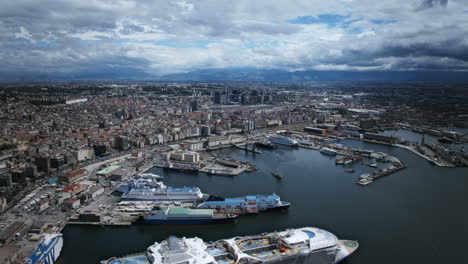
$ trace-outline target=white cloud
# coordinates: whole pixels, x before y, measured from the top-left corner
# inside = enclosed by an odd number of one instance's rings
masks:
[[[46,1],[21,0],[7,2],[0,11],[0,60],[9,62],[10,69],[32,70],[45,68],[51,71],[58,70],[76,71],[87,67],[104,68],[113,65],[134,67],[153,73],[169,73],[203,68],[248,67],[272,68],[293,70],[298,69],[342,70],[440,68],[446,64],[447,69],[467,69],[468,21],[462,1],[452,0],[446,5],[424,3],[420,0],[410,1],[405,0],[385,1],[363,0],[358,1],[346,0],[324,1],[299,0],[295,1],[247,0],[185,0],[181,1],[95,0],[69,1],[50,0]],[[326,24],[292,24],[287,21],[308,15],[318,17],[322,14],[336,14],[346,18],[341,22]]]

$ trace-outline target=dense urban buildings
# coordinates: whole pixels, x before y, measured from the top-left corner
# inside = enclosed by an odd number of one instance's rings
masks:
[[[67,223],[100,223],[119,226],[129,221],[119,212],[102,211],[110,206],[115,211],[117,198],[111,195],[118,183],[132,182],[135,175],[149,181],[142,172],[153,166],[184,172],[201,172],[211,175],[235,175],[256,170],[255,164],[234,159],[216,157],[209,154],[211,150],[233,147],[253,153],[263,153],[255,147],[274,148],[272,143],[318,150],[325,155],[345,157],[336,159],[336,164],[346,164],[367,157],[392,165],[385,170],[362,176],[356,183],[366,185],[381,177],[407,167],[399,159],[384,153],[376,153],[335,145],[331,150],[329,140],[347,138],[405,148],[423,157],[436,166],[451,167],[466,167],[468,160],[464,145],[468,140],[467,127],[468,97],[456,86],[418,85],[359,83],[316,83],[210,82],[202,83],[165,82],[137,83],[78,83],[62,84],[52,83],[4,85],[0,90],[0,117],[2,125],[0,132],[0,210],[7,212],[0,222],[5,226],[0,237],[7,246],[0,249],[11,261],[23,257],[24,247],[14,247],[15,236],[33,230],[60,230]],[[400,129],[422,134],[422,139],[415,142],[395,135]],[[195,190],[203,196],[198,188],[168,189],[169,191],[191,193]],[[143,192],[126,196],[123,200],[147,195]],[[27,215],[39,216],[40,221],[31,221]],[[274,176],[281,180],[284,176],[274,171]],[[431,142],[426,142],[426,137],[433,137]],[[362,163],[372,167],[377,164]],[[275,136],[285,140],[273,140]]]

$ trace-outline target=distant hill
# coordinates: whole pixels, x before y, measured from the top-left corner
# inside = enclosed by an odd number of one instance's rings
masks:
[[[108,81],[137,80],[157,79],[156,76],[149,74],[142,70],[128,67],[115,67],[96,70],[87,70],[75,72],[32,72],[34,71],[26,72],[0,72],[0,82],[26,82],[43,81],[47,82],[52,81]]]
[[[307,71],[297,71],[291,72],[279,70],[245,69],[214,69],[210,70],[199,70],[186,73],[174,74],[161,76],[162,80],[195,81],[208,81],[206,80],[219,81],[223,80],[230,81],[317,81],[324,82],[347,81],[391,82],[430,82],[453,83],[468,83],[468,72],[438,71],[315,71],[311,70]]]
[[[0,82],[23,82],[46,81],[150,81],[231,81],[294,81],[341,82],[351,81],[374,82],[417,82],[440,83],[468,83],[468,72],[442,71],[313,71],[315,70],[289,72],[289,71],[267,69],[237,68],[197,70],[185,73],[171,74],[159,76],[148,73],[142,70],[129,67],[113,67],[111,68],[73,72],[4,72],[0,71]]]

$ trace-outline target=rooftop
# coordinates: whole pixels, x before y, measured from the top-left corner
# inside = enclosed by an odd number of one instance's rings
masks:
[[[110,166],[102,170],[97,172],[98,175],[105,175],[110,173],[120,168],[120,166],[115,165],[111,165],[113,166]]]

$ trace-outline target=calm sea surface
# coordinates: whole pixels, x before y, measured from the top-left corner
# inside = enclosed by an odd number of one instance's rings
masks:
[[[349,166],[357,171],[353,174],[344,173],[342,166],[335,166],[334,157],[324,156],[317,151],[299,148],[280,147],[276,150],[265,150],[263,154],[254,154],[231,148],[215,152],[220,155],[233,157],[254,163],[260,170],[232,177],[189,174],[156,169],[150,171],[164,176],[166,185],[177,187],[186,186],[198,186],[206,193],[227,197],[244,196],[250,194],[279,194],[283,200],[292,202],[288,211],[276,211],[240,217],[236,223],[216,225],[103,227],[97,226],[68,226],[64,231],[64,245],[58,264],[96,264],[102,259],[143,251],[155,241],[160,241],[171,235],[191,237],[197,236],[209,241],[241,235],[246,235],[295,227],[314,226],[330,231],[340,238],[359,240],[360,248],[345,263],[399,264],[432,263],[461,263],[466,261],[466,247],[468,240],[468,169],[432,167],[428,162],[407,150],[376,144],[347,140],[341,140],[342,144],[364,149],[372,149],[394,155],[407,164],[408,168],[379,180],[365,187],[357,185],[355,181],[360,174],[371,169],[358,163]],[[280,171],[285,177],[283,181],[278,181],[270,173],[274,170]]]

